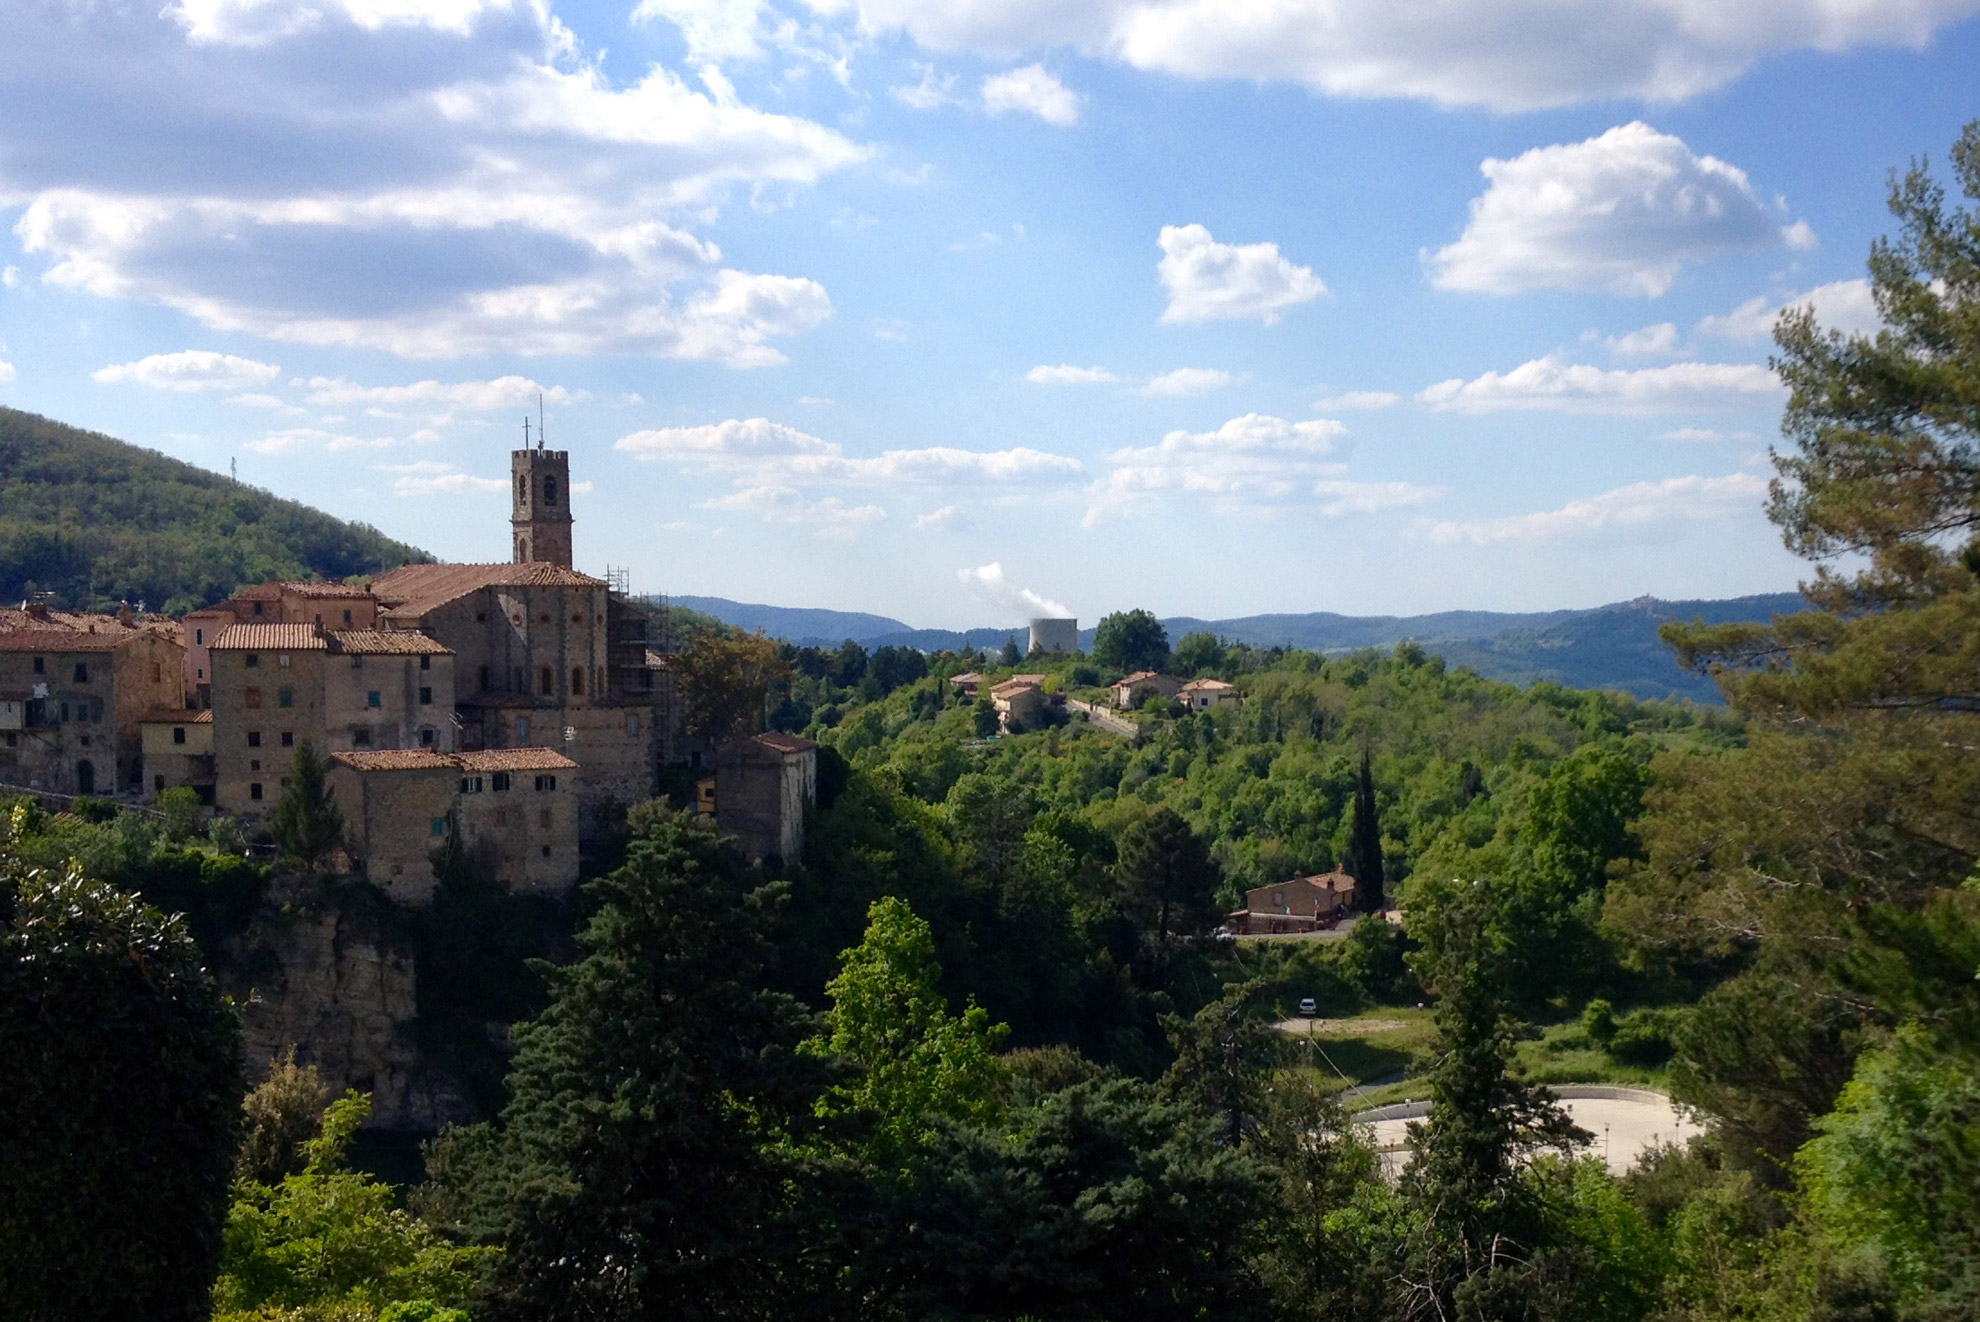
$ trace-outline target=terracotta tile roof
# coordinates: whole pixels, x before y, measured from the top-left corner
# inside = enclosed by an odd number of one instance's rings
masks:
[[[422,633],[412,630],[387,631],[365,630],[340,630],[329,633],[333,651],[350,654],[452,655],[451,649]]]
[[[551,747],[526,747],[520,748],[481,750],[454,755],[463,770],[475,773],[506,771],[548,771],[576,769],[579,764]]]
[[[957,685],[980,684],[985,677],[980,673],[973,671],[967,671],[951,677],[948,682]]]
[[[1044,673],[1015,673],[1010,677],[1012,682],[1028,682],[1034,684],[1042,684],[1046,677]]]
[[[56,629],[86,632],[91,631],[140,630],[163,623],[169,626],[170,622],[149,614],[137,617],[134,625],[126,625],[114,614],[70,611],[54,608],[0,608],[0,631],[23,629]]]
[[[152,724],[211,724],[213,719],[212,710],[172,709],[154,709],[145,713],[140,719],[141,723]]]
[[[815,741],[781,732],[766,732],[753,736],[753,741],[764,747],[783,754],[796,754],[817,749],[818,745]]]
[[[991,695],[995,698],[1011,698],[1024,692],[1037,690],[1039,685],[1027,679],[1014,678],[994,686],[991,690]]]
[[[120,626],[113,622],[109,627],[95,631],[46,627],[18,629],[0,632],[0,652],[112,652],[141,637],[147,636],[148,631]]]
[[[275,623],[249,624],[237,623],[227,628],[210,643],[210,649],[297,650],[327,650],[327,642],[312,624],[298,623],[281,624]]]
[[[1117,688],[1138,683],[1160,680],[1163,676],[1158,672],[1146,670],[1141,670],[1127,675],[1110,686]]]
[[[331,753],[331,760],[361,772],[428,770],[458,770],[460,765],[455,756],[424,749],[401,750],[343,751]]]
[[[266,582],[237,590],[232,596],[233,600],[252,601],[278,600],[284,596],[324,599],[344,599],[363,598],[371,595],[369,589],[333,582],[292,580]]]
[[[395,618],[415,619],[442,605],[488,587],[521,586],[556,586],[586,588],[606,588],[606,581],[554,564],[534,562],[491,564],[432,564],[406,565],[380,575],[370,584],[373,593]]]
[[[1182,693],[1229,691],[1235,689],[1233,684],[1213,678],[1188,681],[1182,687]]]

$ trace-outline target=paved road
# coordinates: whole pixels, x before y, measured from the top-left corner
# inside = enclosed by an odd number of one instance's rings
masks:
[[[1636,1098],[1564,1097],[1561,1104],[1579,1126],[1594,1136],[1588,1152],[1602,1156],[1612,1174],[1625,1174],[1653,1147],[1684,1142],[1703,1131],[1703,1127],[1680,1114],[1668,1099],[1649,1100],[1659,1095],[1645,1092]],[[1384,1170],[1392,1179],[1400,1174],[1408,1158],[1406,1149],[1408,1118],[1377,1119],[1370,1126],[1382,1155]]]

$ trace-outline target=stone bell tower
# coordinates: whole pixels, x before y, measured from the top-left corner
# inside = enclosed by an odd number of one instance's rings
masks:
[[[512,452],[513,508],[513,562],[541,562],[573,567],[572,517],[569,502],[568,452],[544,450],[540,439],[535,450],[528,447]]]

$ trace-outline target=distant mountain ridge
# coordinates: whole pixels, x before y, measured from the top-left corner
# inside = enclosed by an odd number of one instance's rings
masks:
[[[1415,616],[1350,616],[1327,612],[1267,614],[1216,620],[1174,616],[1163,621],[1172,642],[1189,632],[1204,631],[1259,647],[1281,646],[1336,654],[1368,647],[1388,648],[1407,639],[1487,677],[1524,685],[1548,679],[1571,687],[1617,689],[1645,698],[1678,696],[1715,703],[1720,696],[1709,679],[1680,669],[1656,631],[1663,621],[1701,619],[1709,623],[1759,621],[1808,608],[1799,593],[1779,593],[1718,600],[1665,601],[1647,596],[1599,607],[1526,613],[1454,611]],[[678,596],[671,601],[738,627],[757,630],[798,645],[837,646],[849,638],[868,648],[905,645],[927,650],[1000,647],[1008,636],[1025,645],[1024,627],[919,630],[892,618],[865,613],[740,603],[717,597]],[[1081,630],[1081,647],[1091,647],[1094,629]]]
[[[126,601],[175,615],[224,597],[240,586],[275,578],[341,578],[432,559],[425,551],[385,536],[372,527],[345,521],[148,449],[18,410],[0,408],[0,602],[20,600],[30,588],[51,592],[60,606],[98,608]]]

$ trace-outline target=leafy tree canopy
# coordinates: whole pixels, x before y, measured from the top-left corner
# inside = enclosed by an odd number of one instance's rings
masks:
[[[1102,665],[1125,671],[1158,670],[1168,664],[1169,648],[1166,630],[1152,613],[1143,608],[1109,614],[1097,626],[1093,650],[1094,659]]]

